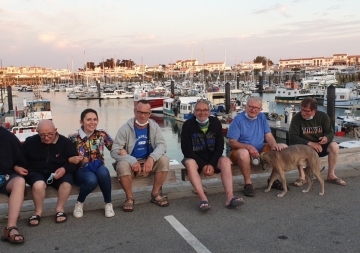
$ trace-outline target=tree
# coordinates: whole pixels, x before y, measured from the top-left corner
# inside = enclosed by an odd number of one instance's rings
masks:
[[[262,63],[265,67],[267,63],[268,66],[272,66],[274,63],[269,59],[264,56],[258,56],[252,61],[255,63]]]
[[[135,64],[131,59],[127,60],[123,59],[120,64],[121,67],[127,67],[132,68]]]

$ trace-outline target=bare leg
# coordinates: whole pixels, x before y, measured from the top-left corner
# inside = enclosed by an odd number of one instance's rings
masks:
[[[327,150],[329,154],[328,157],[328,172],[327,179],[336,179],[337,177],[335,174],[335,168],[337,163],[338,157],[339,147],[337,143],[335,142],[331,142],[329,145]]]
[[[198,172],[198,166],[195,160],[191,159],[187,159],[185,165],[186,168],[188,173],[189,179],[191,183],[198,195],[200,199],[200,201],[204,201],[202,200],[208,201],[208,200],[204,192],[202,184],[202,181]]]
[[[64,206],[70,195],[72,187],[71,184],[67,183],[68,182],[64,182],[59,186],[58,193],[58,198],[57,205],[55,209],[56,212],[64,212]],[[65,220],[67,218],[63,217],[59,217],[58,220],[59,221]]]
[[[7,185],[7,190],[10,194],[8,204],[8,217],[7,228],[15,226],[17,226],[17,222],[20,212],[24,198],[25,183],[25,179],[21,177],[14,177]],[[13,230],[10,232],[10,236],[18,232],[19,231]],[[15,240],[20,240],[20,238],[15,236]]]
[[[34,215],[39,215],[41,218],[43,207],[43,205],[45,197],[45,191],[47,186],[46,185],[44,181],[38,180],[40,181],[36,181],[32,186],[32,192],[33,200],[35,207]],[[38,224],[38,221],[34,220],[30,222],[34,225]]]
[[[231,162],[229,158],[225,157],[221,157],[218,162],[217,166],[218,168],[221,172],[221,177],[222,183],[224,187],[226,196],[226,205],[229,205],[233,197],[234,199],[233,190],[233,179],[231,167]]]
[[[244,183],[247,184],[252,184],[251,177],[250,179],[251,171],[250,156],[248,150],[244,149],[238,149],[237,152],[238,164],[239,168],[241,171],[244,178]]]
[[[126,195],[126,200],[125,202],[129,204],[133,204],[133,200],[131,200],[135,197],[133,197],[132,186],[132,176],[130,175],[127,175],[119,177],[119,182]],[[126,209],[132,209],[132,207],[130,206],[127,206],[122,208]]]

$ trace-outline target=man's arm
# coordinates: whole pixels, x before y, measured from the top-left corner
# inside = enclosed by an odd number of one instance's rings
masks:
[[[209,162],[215,168],[219,159],[222,155],[224,150],[224,139],[222,131],[222,126],[220,121],[216,119],[216,121],[213,121],[215,126],[215,133],[216,135],[214,152]]]
[[[277,143],[274,137],[271,132],[268,133],[264,135],[264,136],[267,143],[273,151],[274,150],[281,151],[283,149],[287,147],[287,145],[282,143]]]
[[[120,128],[117,133],[112,145],[112,148],[110,153],[111,157],[117,161],[121,161],[123,160],[128,161],[131,166],[138,161],[137,160],[137,159],[129,154],[129,145],[126,145],[126,132]],[[127,155],[123,156],[119,154],[120,150],[124,149],[126,146]]]
[[[150,153],[149,157],[151,157],[154,161],[155,162],[161,158],[166,152],[167,148],[166,142],[161,132],[161,129],[158,124],[153,124],[154,138],[154,149],[152,153]],[[153,128],[150,128],[150,136],[152,134],[151,129]],[[150,127],[150,123],[149,126]]]

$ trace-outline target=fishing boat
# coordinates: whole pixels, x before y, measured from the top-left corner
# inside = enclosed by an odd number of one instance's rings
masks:
[[[134,93],[125,91],[126,90],[120,89],[116,89],[118,90],[105,90],[100,93],[100,98],[103,99],[121,99],[132,98],[134,97]]]
[[[168,98],[164,100],[163,107],[163,114],[171,116],[175,118],[175,120],[181,121],[183,122],[193,117],[193,114],[195,107],[196,102],[202,97],[180,97],[176,98]]]
[[[134,94],[134,106],[136,105],[139,100],[143,99],[148,101],[150,105],[153,112],[162,112],[163,110],[163,101],[168,98],[169,92],[169,91],[162,87],[157,87],[153,89],[148,91],[145,89],[140,89],[135,91]]]
[[[355,89],[341,88],[335,88],[335,107],[340,108],[360,108],[360,99],[358,93],[359,92]],[[327,94],[324,94],[324,98],[323,107],[327,106]]]

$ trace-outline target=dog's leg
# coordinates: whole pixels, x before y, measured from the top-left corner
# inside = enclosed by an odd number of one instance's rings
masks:
[[[323,194],[324,196],[324,180],[321,178],[320,173],[321,171],[318,169],[314,169],[317,171],[313,171],[313,173],[318,180],[320,182],[322,191],[318,194],[322,196]]]
[[[306,190],[302,190],[303,194],[304,193],[310,192],[309,191],[311,188],[313,184],[313,180],[311,170],[312,169],[309,165],[308,167],[304,168],[305,175],[308,183],[308,186]]]
[[[274,167],[270,177],[269,183],[267,189],[264,190],[264,192],[268,192],[270,191],[274,181],[275,181],[277,176],[278,172]]]
[[[283,185],[283,190],[284,188],[283,192],[282,192],[276,196],[278,197],[282,197],[286,194],[287,190],[286,179],[285,174],[285,170],[282,168],[278,170],[279,172],[280,177]]]

